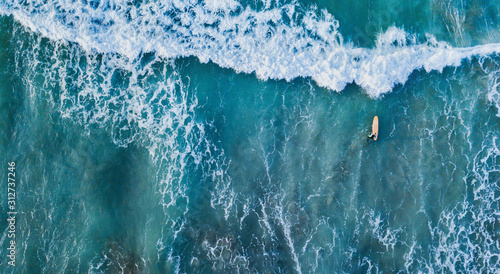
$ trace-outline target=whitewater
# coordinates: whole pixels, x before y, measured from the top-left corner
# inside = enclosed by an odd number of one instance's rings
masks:
[[[433,35],[427,34],[422,38],[394,26],[380,32],[373,48],[361,48],[344,39],[339,30],[339,23],[332,14],[314,7],[305,8],[294,2],[276,8],[267,0],[259,11],[246,7],[235,1],[183,1],[149,2],[138,5],[123,1],[109,1],[91,2],[87,5],[79,1],[32,1],[24,2],[8,0],[0,4],[0,14],[11,15],[33,31],[41,33],[50,39],[77,43],[88,52],[117,53],[135,61],[142,53],[154,52],[164,58],[173,59],[195,55],[202,63],[213,62],[222,67],[249,74],[254,73],[260,80],[277,79],[293,80],[298,77],[310,78],[320,86],[340,93],[347,84],[355,83],[363,88],[371,97],[376,98],[388,92],[398,84],[404,84],[413,71],[423,69],[428,72],[435,70],[440,72],[447,66],[458,67],[464,59],[480,58],[498,54],[500,47],[499,43],[460,48],[455,48],[445,42],[439,42]]]
[[[374,38],[362,46],[356,39],[356,28],[365,24],[360,14],[369,14],[377,27],[375,1],[353,1],[351,22],[332,6],[323,9],[305,1],[168,1],[6,0],[0,2],[0,121],[6,121],[0,129],[0,153],[19,167],[19,266],[11,271],[29,273],[86,272],[95,273],[126,273],[317,272],[498,272],[500,265],[499,239],[500,194],[500,46],[490,28],[479,24],[466,27],[459,19],[473,9],[451,1],[433,1],[445,7],[383,2],[401,7],[386,25],[365,34]],[[429,25],[442,19],[427,19],[427,15],[452,14],[446,35]],[[367,139],[374,115],[380,118],[380,136],[376,142]],[[403,16],[420,22],[409,26],[401,23]],[[484,22],[496,9],[477,14]],[[461,44],[450,38],[454,35],[471,39]],[[472,29],[479,29],[482,36],[471,37]],[[361,22],[348,31],[353,19]],[[4,234],[0,244],[8,243]]]

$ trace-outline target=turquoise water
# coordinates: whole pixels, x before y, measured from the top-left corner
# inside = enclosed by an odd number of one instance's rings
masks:
[[[154,1],[115,2],[111,1],[8,1],[0,3],[0,154],[4,156],[0,219],[2,228],[0,268],[4,273],[236,273],[480,272],[493,273],[500,270],[500,110],[499,4],[494,1],[417,1],[410,3],[395,1],[314,2]],[[7,167],[13,160],[16,165],[16,266],[9,265]],[[380,136],[376,142],[366,139],[374,115],[380,118]]]

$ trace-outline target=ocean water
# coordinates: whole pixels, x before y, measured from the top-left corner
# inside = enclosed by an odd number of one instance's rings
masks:
[[[500,271],[500,2],[491,0],[473,1],[336,1],[223,1],[5,0],[0,2],[0,152],[3,161],[0,218],[1,236],[0,269],[2,273],[364,273],[496,273]],[[8,174],[11,162],[15,162],[15,238],[10,238]],[[367,139],[374,115],[379,116],[380,132],[377,142]],[[10,240],[15,239],[15,266],[9,264]]]

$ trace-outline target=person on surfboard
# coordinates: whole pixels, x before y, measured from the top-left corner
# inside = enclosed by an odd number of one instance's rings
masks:
[[[378,116],[374,116],[373,122],[372,125],[372,133],[367,137],[374,140],[375,141],[377,140],[378,134]]]

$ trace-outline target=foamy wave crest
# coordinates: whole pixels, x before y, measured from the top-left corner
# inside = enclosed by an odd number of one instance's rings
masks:
[[[29,5],[23,5],[19,0],[6,0],[0,7],[0,13],[12,15],[29,28],[53,39],[77,42],[86,50],[119,53],[131,59],[138,57],[141,52],[156,52],[161,56],[168,58],[195,56],[202,62],[212,61],[225,68],[231,68],[238,72],[255,73],[261,79],[285,79],[289,81],[298,77],[310,77],[320,86],[339,92],[348,84],[353,82],[363,87],[370,96],[376,97],[391,90],[395,85],[405,83],[411,73],[418,69],[441,71],[445,66],[459,66],[462,59],[478,55],[484,56],[500,52],[500,44],[490,44],[467,48],[454,48],[429,36],[424,42],[420,42],[402,30],[393,26],[379,35],[374,49],[358,48],[345,42],[338,31],[339,23],[327,10],[318,11],[315,7],[305,9],[297,4],[287,4],[274,9],[267,1],[262,10],[254,10],[232,0],[220,2],[212,1],[165,1],[140,3],[106,1],[96,2],[72,2],[60,0],[47,1],[35,0]]]

